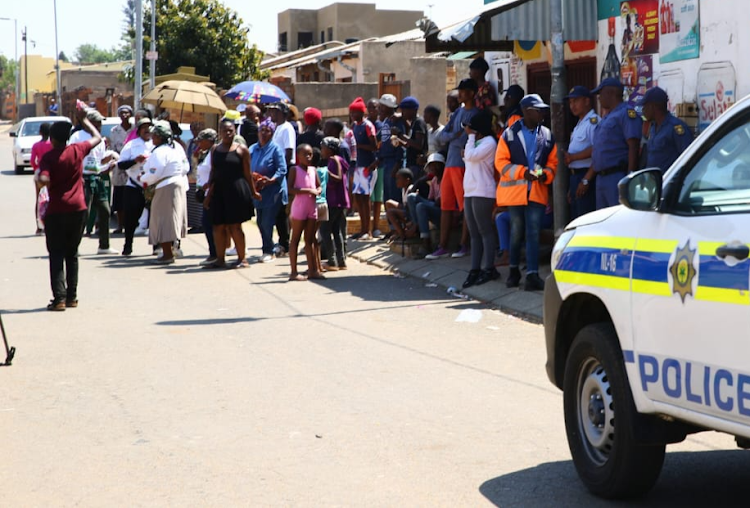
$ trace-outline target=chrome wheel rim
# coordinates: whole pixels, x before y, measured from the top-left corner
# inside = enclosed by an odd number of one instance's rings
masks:
[[[598,360],[592,357],[583,362],[579,371],[578,382],[578,402],[577,421],[583,446],[592,462],[600,466],[605,464],[613,448],[615,433],[615,418],[612,391],[607,374]]]

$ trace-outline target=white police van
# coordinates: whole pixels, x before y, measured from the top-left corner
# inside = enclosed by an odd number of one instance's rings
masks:
[[[666,444],[682,441],[688,434],[710,429],[735,435],[739,447],[750,447],[750,186],[750,96],[737,103],[702,133],[663,176],[656,168],[633,173],[619,183],[621,205],[591,213],[571,223],[555,245],[552,256],[553,273],[546,283],[544,309],[548,377],[563,391],[566,432],[575,467],[584,484],[596,495],[615,498],[641,495],[655,484],[663,463]]]

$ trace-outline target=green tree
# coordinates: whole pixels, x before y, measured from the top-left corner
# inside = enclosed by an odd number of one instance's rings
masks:
[[[58,54],[58,59],[63,62],[69,62],[69,60],[67,56],[64,52],[65,51],[60,51],[59,56]]]
[[[94,44],[82,44],[76,48],[74,55],[75,61],[81,64],[92,64],[112,62],[119,60],[115,49],[109,50],[101,48]]]
[[[220,87],[227,88],[238,82],[248,79],[262,79],[268,76],[260,71],[259,66],[264,53],[255,46],[250,46],[248,42],[249,29],[235,11],[226,7],[219,0],[162,0],[157,3],[156,24],[156,48],[158,52],[156,67],[157,74],[166,74],[175,72],[179,66],[191,66],[196,68],[196,73],[210,76],[211,80]],[[150,9],[144,15],[144,50],[150,47]],[[148,69],[148,62],[144,60],[144,69]]]
[[[0,55],[0,91],[4,91],[10,89],[14,89],[15,85],[15,76],[16,62],[12,59],[8,58],[1,54]]]

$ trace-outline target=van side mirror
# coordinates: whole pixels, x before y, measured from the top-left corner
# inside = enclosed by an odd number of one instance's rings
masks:
[[[10,137],[17,137],[17,132],[15,131],[10,131],[9,134]]]
[[[653,211],[658,209],[662,193],[662,171],[658,168],[650,168],[632,173],[625,177],[618,183],[619,199],[621,204],[631,209],[641,211]]]

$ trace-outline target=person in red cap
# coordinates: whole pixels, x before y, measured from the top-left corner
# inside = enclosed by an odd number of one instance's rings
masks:
[[[321,128],[322,120],[322,113],[318,108],[309,107],[304,110],[303,117],[306,128],[304,132],[299,135],[297,139],[297,145],[307,144],[313,147],[319,147],[324,137],[324,134]]]
[[[375,153],[377,149],[377,133],[375,125],[365,116],[367,112],[367,106],[362,98],[358,97],[350,104],[349,108],[352,125],[352,130],[357,148],[357,158],[353,175],[352,192],[354,207],[360,218],[360,231],[352,236],[353,239],[370,240],[370,198],[374,184],[377,179],[377,169],[370,171],[369,168],[375,160]]]

